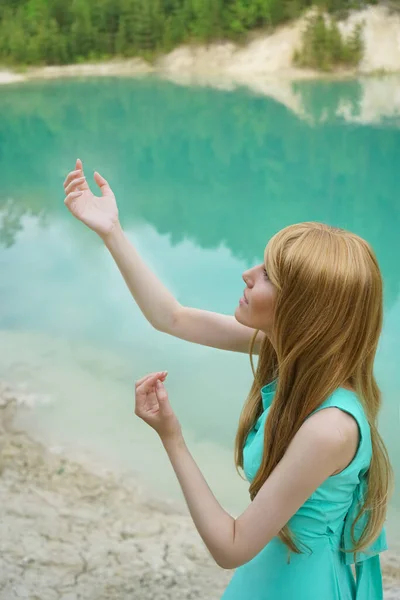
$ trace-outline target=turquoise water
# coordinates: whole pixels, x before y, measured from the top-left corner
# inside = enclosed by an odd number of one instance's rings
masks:
[[[25,423],[53,444],[86,451],[139,476],[156,494],[181,500],[180,491],[155,434],[133,416],[133,381],[149,371],[168,369],[170,398],[182,423],[191,448],[219,500],[236,512],[247,504],[247,488],[233,467],[233,442],[241,407],[252,379],[248,357],[188,344],[154,331],[137,309],[108,253],[94,234],[73,219],[64,206],[62,182],[78,156],[83,159],[89,181],[95,168],[109,180],[117,196],[123,228],[149,264],[182,304],[233,314],[244,285],[241,279],[242,271],[261,260],[267,239],[285,225],[306,220],[319,220],[355,231],[374,245],[385,280],[385,324],[375,370],[385,398],[380,425],[398,475],[400,468],[398,343],[400,338],[400,279],[399,270],[400,110],[393,104],[393,111],[372,112],[364,82],[293,84],[291,89],[301,109],[296,112],[272,99],[243,90],[229,92],[197,87],[184,87],[152,78],[137,80],[104,78],[14,85],[0,89],[0,172],[1,242],[0,375],[30,392],[33,406]],[[400,507],[399,500],[393,500],[393,516]]]

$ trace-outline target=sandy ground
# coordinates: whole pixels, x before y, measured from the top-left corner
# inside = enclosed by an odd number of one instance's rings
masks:
[[[197,533],[187,512],[150,498],[140,486],[121,480],[111,473],[94,471],[58,453],[51,452],[24,432],[16,429],[13,423],[17,410],[24,410],[24,397],[18,397],[13,389],[1,382],[0,394],[0,600],[16,600],[22,598],[33,600],[174,600],[192,599],[218,600],[233,573],[216,566]],[[400,572],[398,555],[386,551],[382,557],[386,600],[400,599]]]
[[[299,79],[328,76],[311,70],[298,69],[293,66],[293,55],[301,45],[302,34],[307,24],[308,13],[303,18],[278,28],[270,35],[260,35],[243,47],[228,42],[212,44],[208,46],[191,47],[185,46],[177,49],[158,61],[158,65],[162,72],[184,78],[197,74],[207,78],[215,73],[227,80],[245,84],[250,86],[277,76],[288,79]],[[379,72],[400,72],[400,12],[393,13],[383,6],[370,6],[363,10],[354,12],[345,20],[339,23],[339,28],[344,35],[349,35],[357,24],[363,24],[363,36],[365,45],[363,59],[357,70],[337,70],[333,76],[341,78],[361,74],[369,74]]]
[[[28,68],[22,73],[0,67],[0,84],[8,84],[37,79],[53,79],[63,77],[113,76],[136,76],[148,74],[154,71],[154,67],[139,58],[123,60],[112,60],[108,62],[100,63],[90,63],[76,64],[61,66],[52,66]]]
[[[13,419],[21,400],[3,384],[0,392],[0,600],[16,600],[22,598],[33,600],[147,600],[219,599],[232,574],[219,568],[212,560],[187,514],[146,496],[140,486],[124,483],[111,473],[96,473],[58,454],[52,453],[25,433],[14,429]]]

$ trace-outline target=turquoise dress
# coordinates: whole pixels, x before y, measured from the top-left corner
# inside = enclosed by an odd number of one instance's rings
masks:
[[[385,528],[367,552],[357,554],[354,562],[354,554],[341,552],[338,547],[351,548],[351,526],[358,511],[359,503],[366,491],[366,475],[372,456],[370,428],[362,405],[354,393],[340,387],[317,409],[336,407],[352,415],[359,425],[360,439],[358,450],[352,462],[340,473],[329,478],[318,488],[289,521],[290,528],[309,549],[305,549],[303,554],[292,554],[288,565],[288,549],[278,537],[273,538],[260,553],[247,563],[236,569],[221,600],[382,600],[383,594],[379,553],[387,549]],[[244,471],[249,483],[253,480],[261,463],[265,422],[276,390],[276,380],[261,389],[264,411],[247,437],[244,449]],[[356,524],[356,537],[360,536],[363,529],[363,518]],[[355,564],[356,580],[353,575],[351,564]]]

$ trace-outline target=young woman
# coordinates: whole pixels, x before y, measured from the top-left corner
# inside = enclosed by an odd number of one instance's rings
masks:
[[[181,306],[144,263],[121,230],[115,198],[105,178],[94,173],[103,197],[95,197],[88,188],[80,159],[65,180],[65,202],[71,213],[103,238],[143,314],[156,329],[189,341],[227,350],[259,354],[253,384],[243,409],[236,438],[236,466],[242,467],[250,485],[250,505],[239,518],[233,518],[220,506],[186,447],[181,428],[169,402],[165,386],[166,372],[155,372],[136,382],[136,414],[157,431],[173,466],[195,525],[213,558],[221,568],[236,570],[223,596],[224,600],[380,600],[383,596],[379,553],[386,549],[384,525],[392,472],[385,446],[376,427],[382,398],[373,374],[373,364],[382,325],[382,279],[374,253],[366,241],[352,233],[318,223],[303,223],[285,228],[272,237],[265,250],[264,262],[242,274],[246,288],[233,317]],[[356,579],[350,565],[355,564]]]

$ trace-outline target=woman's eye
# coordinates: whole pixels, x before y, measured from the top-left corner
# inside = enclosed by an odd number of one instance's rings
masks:
[[[268,280],[268,275],[266,269],[265,268],[263,269],[264,275]]]

